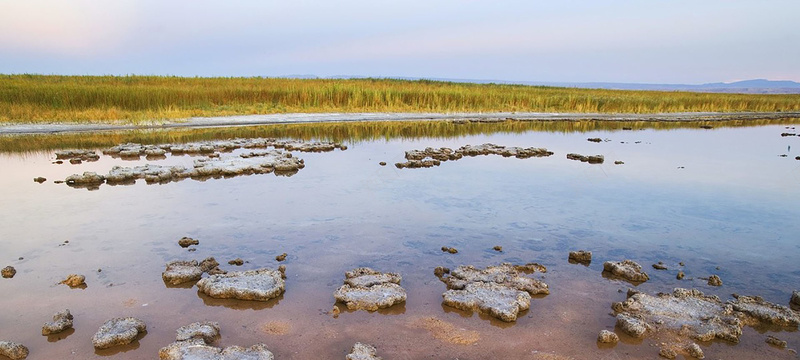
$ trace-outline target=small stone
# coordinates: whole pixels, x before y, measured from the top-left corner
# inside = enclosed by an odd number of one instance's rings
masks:
[[[331,311],[331,314],[333,318],[338,318],[338,317],[340,313],[340,308],[336,305],[334,305]]]
[[[280,272],[282,279],[286,279],[286,265],[281,265],[279,266],[278,267],[278,271]]]
[[[279,255],[275,257],[275,259],[280,262],[285,261],[287,257],[287,253],[283,253]]]
[[[6,266],[6,267],[1,270],[0,269],[0,274],[1,274],[3,278],[12,278],[14,277],[16,273],[16,269],[14,267],[10,266]]]
[[[55,180],[54,183],[57,184],[62,184],[66,181],[62,180]]]
[[[569,252],[568,259],[574,262],[581,263],[590,263],[592,259],[592,251],[579,250],[577,251],[573,251]]]
[[[202,339],[206,343],[213,343],[220,335],[220,327],[218,322],[204,321],[206,322],[196,322],[179,328],[176,332],[177,333],[176,338],[177,341],[183,341],[193,339]]]
[[[704,354],[703,350],[699,347],[699,345],[695,343],[691,343],[684,349],[687,353],[690,356],[699,359],[704,359]]]
[[[711,275],[708,280],[708,285],[715,286],[722,286],[722,280],[716,275]]]
[[[448,249],[448,253],[453,254],[459,253],[457,252],[459,251],[455,248],[451,247]]]
[[[60,284],[64,284],[70,286],[68,287],[74,288],[86,285],[85,282],[85,276],[76,274],[69,274],[66,279],[60,282]]]
[[[378,164],[381,166],[386,166],[387,164],[386,162],[382,161]]]
[[[786,348],[787,346],[787,341],[782,340],[770,335],[770,337],[769,335],[765,341],[765,342],[771,345],[781,348]]]
[[[29,350],[24,345],[10,341],[4,341],[0,340],[0,354],[9,358],[13,360],[21,360],[26,358],[29,354]]]
[[[377,355],[377,350],[375,347],[368,344],[358,342],[352,347],[350,354],[346,355],[346,360],[382,360],[382,358]]]
[[[597,341],[601,343],[607,343],[616,344],[619,340],[619,339],[618,335],[613,332],[606,330],[601,330],[599,334],[598,335]]]
[[[677,276],[676,274],[676,279],[681,280],[685,277],[685,273],[682,271],[678,271]]]
[[[651,266],[655,269],[660,270],[667,270],[667,267],[661,262],[656,263],[658,264],[654,264]]]
[[[81,164],[82,162],[82,160],[78,159],[71,159],[68,161],[72,164]]]
[[[445,274],[449,274],[450,273],[450,269],[448,268],[439,266],[434,269],[434,275],[440,278]]]
[[[187,237],[182,237],[178,242],[179,245],[184,248],[188,247],[192,245],[199,245],[199,240],[194,239]]]
[[[625,164],[623,163],[625,162],[621,161],[618,160],[613,163],[616,165],[620,165]]]
[[[139,334],[146,331],[146,326],[144,322],[138,319],[131,317],[125,318],[116,318],[106,321],[92,338],[92,342],[95,348],[100,349],[104,349],[116,346],[125,345],[134,341]]]
[[[228,264],[233,265],[240,266],[244,264],[244,262],[241,258],[237,258],[233,260],[230,260],[228,263]]]
[[[599,143],[600,142],[602,142],[602,139],[600,138],[588,138],[587,141]]]
[[[38,177],[34,178],[34,181],[41,184],[42,183],[44,183],[47,179],[43,177]]]
[[[493,250],[500,252],[504,251],[503,250],[503,247],[498,245],[497,245],[493,247]]]
[[[42,330],[42,335],[48,335],[62,332],[73,327],[73,317],[68,309],[57,313],[53,317],[53,321],[44,324]]]
[[[684,262],[679,262],[680,267],[681,266],[685,266]]]

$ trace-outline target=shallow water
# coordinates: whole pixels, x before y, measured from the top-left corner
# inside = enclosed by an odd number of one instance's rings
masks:
[[[767,300],[787,306],[791,291],[800,289],[800,222],[800,137],[781,137],[784,125],[737,128],[570,132],[527,131],[430,137],[379,139],[349,143],[349,150],[324,153],[293,153],[307,163],[295,176],[257,175],[153,185],[101,186],[99,190],[74,189],[51,181],[85,171],[107,172],[113,165],[145,164],[102,156],[100,161],[76,165],[51,163],[55,156],[50,151],[0,154],[0,266],[13,265],[19,273],[12,279],[0,279],[0,339],[18,341],[30,347],[32,359],[156,358],[158,349],[173,341],[176,328],[195,321],[210,320],[221,323],[221,346],[266,343],[279,359],[342,359],[356,340],[374,345],[385,359],[459,358],[582,359],[632,359],[657,357],[656,340],[636,340],[624,336],[616,347],[599,347],[594,340],[601,329],[615,329],[610,303],[625,300],[624,290],[634,285],[602,276],[602,261],[631,259],[643,265],[652,279],[637,288],[648,293],[668,292],[675,287],[694,287],[728,300],[731,293],[763,296]],[[517,263],[540,262],[549,268],[544,277],[552,294],[532,300],[531,309],[511,325],[440,305],[445,286],[433,274],[434,266],[490,265],[506,261]],[[216,257],[227,271],[277,266],[274,256],[287,251],[287,292],[280,298],[266,303],[210,299],[190,287],[167,287],[159,276],[168,260]],[[409,298],[404,305],[373,313],[344,311],[336,320],[327,314],[334,303],[332,292],[342,283],[344,271],[360,266],[401,273]],[[431,169],[396,169],[406,150],[488,143],[510,146],[545,147],[556,153],[552,157],[523,159],[482,156],[443,163]],[[763,343],[769,333],[789,342],[789,348],[800,349],[798,331],[746,328],[740,344],[702,343],[707,358],[796,358],[792,353]],[[89,339],[106,319],[132,315],[147,322],[148,333],[130,346],[95,352]],[[430,316],[481,336],[475,345],[455,344],[437,339],[419,323]],[[75,331],[51,337],[40,336],[41,325],[62,308],[69,308],[75,317]],[[567,263],[568,250],[592,249],[595,258],[589,267]],[[565,159],[569,152],[605,155],[605,164],[593,165]],[[88,288],[79,290],[56,284],[70,273],[85,274]],[[176,241],[185,235],[201,240],[195,253],[179,247]],[[725,285],[715,289],[699,278],[718,273]],[[152,162],[162,164],[191,163],[191,156],[178,156]],[[684,262],[688,280],[675,280],[679,262]],[[240,267],[226,264],[236,256],[250,262]],[[649,265],[662,260],[671,270],[657,271]],[[457,247],[459,254],[441,253],[441,246]],[[585,141],[589,136],[612,140],[599,143]],[[44,185],[31,181],[36,175],[49,179]],[[503,245],[503,253],[492,251],[494,245]]]

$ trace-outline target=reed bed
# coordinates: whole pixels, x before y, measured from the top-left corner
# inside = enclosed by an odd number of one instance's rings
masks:
[[[130,142],[146,144],[181,143],[208,140],[218,140],[261,137],[313,141],[330,141],[354,144],[364,142],[397,139],[444,138],[455,138],[474,135],[487,135],[497,133],[522,133],[530,131],[570,133],[600,130],[613,131],[652,129],[658,130],[697,129],[703,126],[711,126],[715,128],[791,124],[800,124],[800,119],[765,119],[760,120],[706,121],[605,121],[589,120],[571,121],[506,121],[489,123],[477,122],[423,121],[321,123],[295,124],[283,124],[214,128],[138,130],[79,133],[0,136],[0,153],[20,153],[66,149],[89,149],[102,148]]]
[[[0,123],[19,122],[113,122],[140,123],[192,117],[300,112],[304,113],[323,112],[547,112],[600,113],[725,112],[759,112],[800,111],[800,95],[765,95],[643,91],[629,91],[490,84],[454,83],[422,80],[414,81],[386,79],[297,79],[275,78],[196,78],[153,76],[92,76],[0,75]]]

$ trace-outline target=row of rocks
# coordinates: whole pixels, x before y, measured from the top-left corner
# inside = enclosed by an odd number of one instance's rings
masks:
[[[127,158],[145,156],[164,156],[167,152],[174,155],[185,154],[207,154],[223,152],[230,152],[234,150],[244,148],[248,149],[261,148],[267,148],[284,149],[288,151],[313,152],[328,152],[337,149],[346,150],[347,146],[341,143],[329,142],[318,142],[290,141],[265,138],[249,138],[243,139],[208,141],[174,144],[146,145],[135,143],[127,143],[114,146],[103,151],[107,156]]]
[[[88,161],[90,162],[99,160],[100,156],[96,152],[92,150],[63,150],[55,152],[56,160],[68,160],[73,163],[79,163],[83,161]]]
[[[170,166],[149,164],[135,167],[127,167],[115,166],[105,175],[100,175],[94,172],[86,172],[69,176],[65,180],[68,185],[77,187],[98,186],[103,183],[112,184],[129,184],[143,178],[147,183],[165,183],[182,180],[186,178],[201,179],[216,177],[228,177],[253,174],[264,174],[273,172],[277,175],[290,175],[305,167],[304,161],[294,157],[290,154],[275,150],[258,154],[258,156],[248,157],[237,156],[233,157],[209,158],[195,160],[192,168],[178,165]]]
[[[533,157],[546,157],[554,154],[544,148],[533,148],[507,147],[494,144],[488,143],[480,145],[466,145],[454,150],[450,148],[444,147],[437,149],[429,147],[423,150],[410,150],[405,153],[406,162],[394,164],[398,168],[425,168],[434,166],[438,166],[444,161],[451,161],[458,160],[466,156],[474,157],[481,155],[499,155],[505,157],[515,157],[521,159]]]

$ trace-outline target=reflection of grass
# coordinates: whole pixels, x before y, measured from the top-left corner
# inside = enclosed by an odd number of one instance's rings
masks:
[[[685,128],[698,128],[702,126],[725,127],[735,127],[782,124],[800,124],[800,119],[783,119],[777,120],[697,121],[612,121],[600,120],[564,121],[506,121],[490,123],[473,122],[459,123],[448,121],[368,122],[285,124],[239,127],[156,130],[138,130],[109,132],[31,135],[0,136],[0,152],[18,152],[74,148],[90,148],[107,147],[128,142],[147,144],[176,143],[209,140],[261,137],[270,138],[285,138],[307,140],[320,140],[352,143],[385,139],[448,138],[472,135],[500,133],[520,133],[530,131],[555,132],[583,132],[596,130],[649,129],[667,130]]]
[[[330,79],[220,78],[192,78],[141,76],[72,76],[0,75],[0,122],[43,122],[47,121],[96,122],[119,120],[134,122],[202,116],[299,112],[478,112],[501,111],[633,113],[718,111],[730,112],[749,111],[763,112],[800,110],[800,95],[757,95],[674,92],[601,90],[486,84],[477,84],[379,79],[334,80]]]

